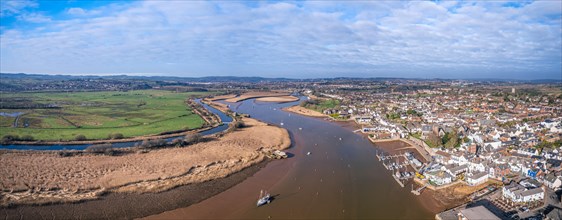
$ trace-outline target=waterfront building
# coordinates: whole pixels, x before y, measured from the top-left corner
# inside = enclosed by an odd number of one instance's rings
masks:
[[[488,180],[488,174],[485,172],[477,172],[475,173],[468,173],[466,176],[466,181],[469,185],[473,186],[478,185],[484,183]]]
[[[459,211],[458,216],[458,220],[479,220],[483,219],[492,220],[500,220],[500,218],[498,217],[485,207],[483,206],[477,206],[475,207],[469,208]]]
[[[528,189],[514,182],[510,183],[512,184],[502,187],[502,196],[505,198],[510,200],[514,202],[527,202],[538,201],[544,199],[544,190],[540,187],[538,188]]]
[[[443,185],[448,184],[452,182],[454,177],[450,174],[447,172],[445,172],[440,170],[436,170],[434,171],[426,172],[425,175],[430,181],[437,185]]]
[[[453,164],[449,164],[451,165],[444,166],[444,171],[448,172],[450,175],[455,176],[456,176],[467,171],[468,171],[468,165],[464,164],[464,165],[457,166]]]

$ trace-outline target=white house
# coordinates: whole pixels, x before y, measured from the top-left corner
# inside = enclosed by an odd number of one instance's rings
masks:
[[[543,182],[545,186],[546,186],[552,189],[556,189],[560,187],[562,184],[561,176],[556,176],[552,174],[547,174],[545,177]]]
[[[531,189],[527,189],[524,187],[516,183],[511,183],[511,184],[503,187],[502,190],[502,196],[505,198],[509,199],[514,202],[529,202],[536,201],[544,199],[544,191],[542,187]]]
[[[457,166],[453,164],[452,164],[442,167],[442,170],[448,173],[452,176],[454,177],[464,172],[468,171],[468,165],[463,165]]]
[[[371,122],[372,121],[372,117],[370,116],[356,116],[355,119],[358,122],[356,123],[363,124],[367,124]]]
[[[538,150],[534,148],[519,148],[517,151],[517,153],[528,156],[538,156],[539,154]]]
[[[487,142],[482,145],[484,146],[488,145],[492,146],[493,149],[499,149],[497,148],[501,147],[502,142],[500,141],[497,141],[493,142]],[[498,137],[499,139],[499,134]]]
[[[466,181],[469,185],[473,186],[478,185],[484,183],[488,180],[488,174],[484,172],[478,172],[474,173],[471,173],[467,174],[466,179]]]
[[[459,165],[463,165],[467,163],[468,163],[468,159],[465,154],[460,152],[457,152],[453,154],[452,153],[451,158],[452,162]]]
[[[469,171],[474,172],[484,172],[486,171],[486,167],[482,161],[480,160],[472,160],[467,164],[468,166]]]
[[[439,170],[435,170],[437,171],[433,171],[427,172],[424,174],[429,180],[437,185],[443,185],[451,183],[453,180],[453,176],[446,172]]]

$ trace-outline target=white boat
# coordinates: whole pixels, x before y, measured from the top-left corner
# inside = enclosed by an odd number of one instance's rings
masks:
[[[259,198],[257,202],[257,207],[261,206],[262,205],[269,204],[271,201],[271,197],[269,193],[265,192],[265,196],[263,190],[260,190],[260,194]]]
[[[307,152],[307,155],[311,155],[311,152]]]

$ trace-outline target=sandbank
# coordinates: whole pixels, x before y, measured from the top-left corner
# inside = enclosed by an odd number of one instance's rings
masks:
[[[302,115],[313,117],[325,117],[327,116],[319,112],[312,110],[296,105],[297,106],[286,107],[288,108],[283,108],[283,110],[290,112],[296,113]]]
[[[298,97],[290,96],[277,96],[273,97],[265,97],[257,98],[256,101],[269,102],[279,102],[277,103],[291,102],[298,101],[299,99]]]
[[[269,125],[250,118],[244,118],[244,122],[247,126],[210,141],[196,144],[181,148],[168,148],[150,151],[146,153],[129,153],[118,156],[97,155],[87,154],[69,157],[61,157],[55,152],[19,151],[0,151],[0,175],[1,197],[0,206],[12,205],[56,203],[81,201],[95,199],[108,192],[131,193],[149,193],[165,191],[179,186],[203,182],[228,176],[263,161],[268,150],[289,148],[291,142],[288,132],[284,129]]]

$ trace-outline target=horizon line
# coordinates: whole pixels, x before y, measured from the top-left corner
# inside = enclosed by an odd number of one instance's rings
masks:
[[[251,78],[274,79],[301,80],[328,79],[394,79],[417,80],[456,80],[479,81],[545,81],[549,80],[554,81],[558,80],[558,83],[562,83],[562,74],[560,79],[548,78],[528,79],[506,78],[443,78],[435,77],[431,78],[411,77],[387,77],[369,76],[367,77],[353,76],[354,77],[346,76],[319,77],[305,78],[277,77],[249,76],[221,75],[192,76],[163,75],[160,73],[110,73],[106,74],[102,73],[82,73],[74,75],[75,74],[61,73],[27,73],[19,72],[21,73],[0,72],[0,74],[21,75],[50,76],[58,76],[81,77],[114,77],[118,76],[137,77],[160,77],[183,78],[196,78],[219,77]]]

